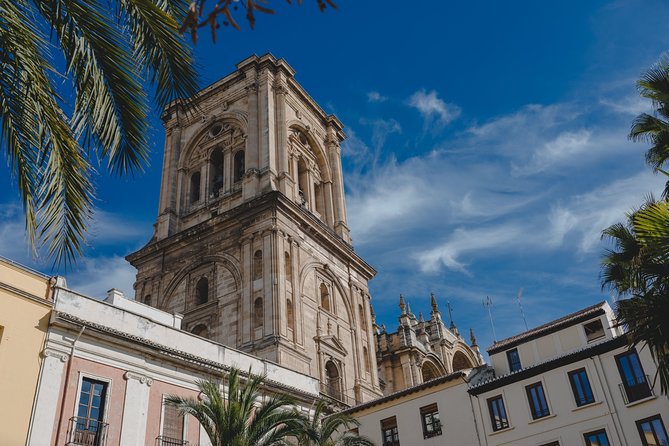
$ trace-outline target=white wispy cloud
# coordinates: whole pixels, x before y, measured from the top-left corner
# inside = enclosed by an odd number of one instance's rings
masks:
[[[462,110],[457,105],[448,103],[439,98],[437,93],[434,89],[428,93],[425,89],[421,89],[412,94],[407,103],[412,107],[417,109],[423,117],[427,126],[434,123],[441,125],[445,125],[451,122],[460,116]]]
[[[102,299],[106,296],[106,292],[112,288],[118,289],[124,292],[125,296],[132,298],[134,295],[133,285],[135,280],[136,270],[121,256],[112,255],[108,257],[84,258],[80,260],[76,270],[66,275],[68,287],[78,292],[88,296]]]
[[[377,91],[371,91],[367,93],[367,96],[368,102],[373,103],[385,102],[388,98],[384,96]]]

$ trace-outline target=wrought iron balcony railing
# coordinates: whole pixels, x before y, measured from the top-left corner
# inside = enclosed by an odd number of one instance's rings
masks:
[[[166,436],[157,436],[156,439],[155,446],[189,446],[189,442],[185,440],[182,440]]]
[[[643,381],[639,380],[637,383],[631,384],[625,381],[619,384],[619,388],[623,397],[625,404],[629,404],[649,397],[654,395],[652,387],[648,384],[650,383],[648,375],[643,375]]]
[[[73,417],[69,419],[67,437],[67,445],[86,446],[105,446],[107,437],[108,428],[108,424],[96,419],[85,418],[81,417]]]

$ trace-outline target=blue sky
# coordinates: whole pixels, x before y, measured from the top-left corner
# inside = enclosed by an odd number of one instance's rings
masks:
[[[203,87],[234,70],[234,65],[251,54],[272,53],[287,60],[297,71],[296,78],[319,104],[345,122],[348,139],[343,146],[349,221],[356,251],[379,271],[370,284],[378,323],[396,329],[399,293],[405,294],[414,312],[429,312],[429,292],[435,292],[446,315],[446,301],[451,301],[455,321],[462,333],[473,326],[481,345],[488,346],[494,339],[482,300],[487,295],[494,301],[493,314],[498,340],[525,329],[515,297],[523,287],[523,305],[530,328],[611,296],[599,290],[599,260],[605,245],[600,240],[601,229],[618,221],[648,194],[661,192],[663,180],[643,165],[644,144],[628,142],[626,135],[633,117],[649,107],[636,93],[635,80],[669,48],[669,4],[659,1],[484,1],[370,2],[336,1],[341,9],[320,14],[314,1],[304,0],[302,7],[278,5],[276,16],[259,16],[255,31],[223,29],[215,46],[204,30],[197,47]],[[108,288],[117,287],[131,294],[134,272],[122,257],[149,241],[157,208],[164,133],[154,112],[151,164],[145,173],[131,178],[108,177],[99,166],[97,206],[86,253],[74,270],[65,273],[71,286],[93,296],[103,295]],[[0,190],[0,254],[50,273],[50,261],[30,258],[23,235],[23,221],[16,188],[4,170]]]

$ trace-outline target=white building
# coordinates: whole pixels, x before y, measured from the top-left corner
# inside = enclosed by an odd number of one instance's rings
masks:
[[[386,446],[430,444],[547,446],[624,446],[628,445],[669,446],[666,424],[669,419],[669,400],[659,392],[659,382],[655,382],[656,367],[647,348],[628,349],[626,336],[615,325],[613,312],[605,301],[497,343],[488,349],[492,364],[487,373],[479,368],[457,377],[437,379],[385,398],[349,409],[361,422],[360,432]],[[438,409],[439,428],[430,425],[430,408]],[[398,420],[393,426],[388,420]],[[444,379],[452,384],[446,387]]]
[[[207,436],[194,418],[181,416],[176,409],[163,403],[165,395],[199,396],[196,379],[220,379],[225,371],[231,367],[267,376],[265,391],[268,395],[278,392],[294,395],[303,408],[309,408],[319,396],[319,380],[181,330],[181,315],[164,312],[138,302],[124,298],[120,292],[111,289],[105,302],[86,297],[66,288],[61,277],[54,288],[54,305],[43,353],[43,365],[40,375],[28,443],[32,446],[63,445],[106,445],[205,446],[209,444]]]

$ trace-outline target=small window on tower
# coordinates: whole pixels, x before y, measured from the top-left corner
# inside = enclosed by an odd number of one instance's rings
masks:
[[[198,305],[200,305],[208,302],[208,290],[209,292],[208,282],[207,278],[203,278],[199,279],[196,286],[196,301]]]
[[[263,306],[263,299],[259,297],[254,302],[254,328],[258,328],[263,326],[264,309]]]
[[[242,180],[245,172],[245,154],[242,149],[235,154],[234,159],[234,182],[238,182]]]
[[[321,283],[320,288],[320,295],[321,307],[329,312],[331,308],[330,305],[330,298],[327,286],[323,283]]]
[[[262,267],[263,257],[262,252],[261,250],[257,250],[254,254],[253,263],[253,280],[257,280],[261,278],[262,276]]]
[[[190,182],[190,203],[193,204],[199,202],[200,198],[200,172],[196,172],[191,175]]]

